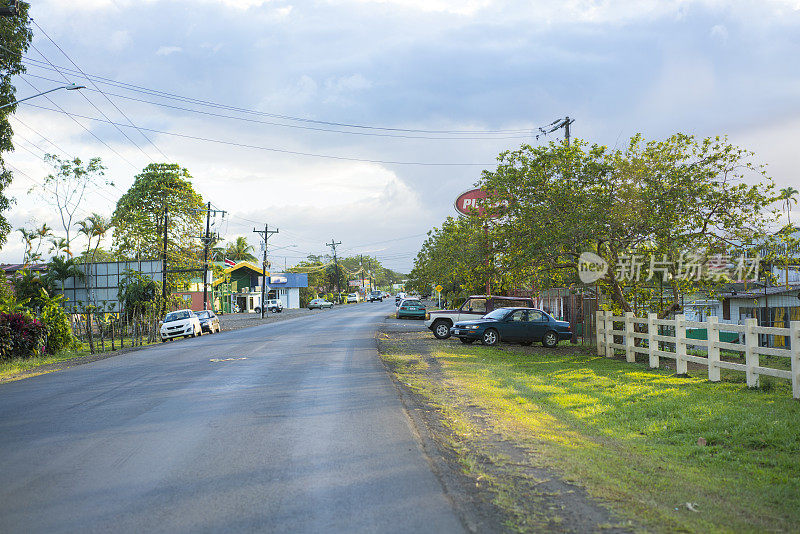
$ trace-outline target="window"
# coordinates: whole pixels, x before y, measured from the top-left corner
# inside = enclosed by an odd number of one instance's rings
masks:
[[[546,320],[544,315],[542,312],[535,310],[531,310],[529,311],[528,312],[528,321],[531,322],[542,322]]]
[[[524,322],[526,319],[527,312],[524,310],[516,310],[511,314],[510,321],[515,322]]]
[[[486,299],[474,298],[472,299],[468,299],[464,304],[461,309],[461,311],[477,312],[484,313],[486,312]]]
[[[499,307],[530,307],[530,302],[522,299],[518,300],[501,299],[497,299],[493,301],[494,306]]]

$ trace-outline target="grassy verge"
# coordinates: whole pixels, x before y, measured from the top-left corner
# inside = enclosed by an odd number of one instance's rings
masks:
[[[531,461],[558,468],[566,478],[582,484],[594,496],[612,504],[619,513],[657,531],[792,531],[800,521],[800,403],[792,399],[787,381],[777,381],[769,388],[749,391],[740,381],[712,384],[701,378],[677,378],[671,372],[594,356],[568,346],[556,350],[472,347],[441,343],[434,346],[433,357],[444,376],[432,381],[423,358],[398,351],[386,356],[387,362],[405,383],[443,407],[442,415],[452,421],[455,439],[469,440],[471,433],[456,405],[476,406],[486,414],[494,431],[532,450]],[[701,437],[707,445],[697,444]]]
[[[17,359],[0,363],[0,382],[10,381],[46,373],[57,369],[57,367],[51,369],[49,366],[78,358],[83,358],[92,356],[89,349],[88,343],[78,343],[73,348],[60,351],[56,354],[52,355],[44,355],[26,359]],[[102,353],[96,352],[94,356],[104,355],[108,356],[114,353],[110,349],[110,342],[107,342],[106,351]],[[131,338],[125,338],[125,349],[131,348]],[[117,352],[119,349],[119,341],[117,338],[116,343]],[[41,372],[37,372],[37,368],[42,368]],[[99,345],[95,347],[99,352]]]

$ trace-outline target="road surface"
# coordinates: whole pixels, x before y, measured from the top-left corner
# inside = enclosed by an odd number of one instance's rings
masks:
[[[460,532],[464,529],[422,452],[393,387],[376,354],[375,326],[394,310],[393,303],[366,303],[252,328],[177,341],[58,372],[0,385],[0,532]]]

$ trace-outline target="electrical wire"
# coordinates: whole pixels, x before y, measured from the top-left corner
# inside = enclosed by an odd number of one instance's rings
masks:
[[[266,125],[305,130],[339,134],[407,139],[442,140],[455,140],[459,141],[470,140],[494,140],[527,139],[532,136],[531,131],[518,135],[469,136],[448,137],[425,135],[417,135],[371,132],[367,131],[352,131],[283,123],[246,117],[242,117],[173,105],[109,92],[103,94],[133,101],[196,114]],[[47,77],[26,73],[22,75],[56,83],[60,81]],[[90,91],[96,91],[95,89],[86,88]]]
[[[124,111],[117,106],[96,84],[93,80],[87,78],[85,73],[72,59],[47,33],[32,17],[31,21],[42,33],[67,59],[84,77],[90,81],[96,90],[100,92],[111,105],[129,122],[132,127],[136,128],[143,137],[167,160],[170,160],[159,147],[137,127]],[[144,152],[140,147],[140,151]]]
[[[131,138],[115,123],[113,123],[109,117],[93,102],[82,92],[78,91],[84,100],[85,100],[123,135],[129,141],[148,159],[152,162],[152,158]],[[52,64],[36,46],[31,43],[31,47],[49,63]],[[63,78],[69,83],[72,83],[64,74],[56,69]]]
[[[135,92],[143,93],[167,99],[177,100],[188,103],[232,111],[281,119],[291,121],[357,129],[397,132],[435,134],[469,135],[484,134],[490,135],[497,134],[530,134],[533,130],[528,128],[508,129],[476,130],[441,130],[419,129],[389,127],[320,120],[273,113],[223,104],[211,101],[189,97],[114,80],[96,75],[89,75],[64,67],[48,66],[33,58],[23,56],[23,60],[46,70],[60,70],[75,75],[80,75],[103,84],[114,86]]]
[[[448,162],[424,162],[402,161],[384,160],[322,154],[268,147],[204,137],[142,127],[141,129],[150,132],[198,141],[208,142],[223,145],[285,154],[343,161],[350,161],[391,165],[447,167],[462,166],[471,166],[490,167],[495,164]],[[94,117],[78,114],[71,114],[64,111],[26,102],[20,104],[39,109],[62,113],[72,116],[105,123],[110,121]],[[130,127],[123,124],[113,123],[122,127]]]
[[[112,152],[125,162],[129,164],[134,170],[139,168],[136,166],[109,145],[76,119],[73,115],[67,112],[52,100],[49,95],[44,95],[45,98],[59,109],[55,110],[48,108],[52,111],[57,111],[57,110],[66,115],[88,133]],[[22,78],[28,85],[32,87],[35,91],[40,92],[40,91],[35,85],[25,78]]]

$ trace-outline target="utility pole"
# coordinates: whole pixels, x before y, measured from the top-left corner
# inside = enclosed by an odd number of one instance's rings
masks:
[[[267,257],[268,240],[271,235],[279,233],[279,229],[273,230],[269,230],[268,225],[266,223],[263,232],[254,228],[253,232],[261,235],[264,242],[264,247],[262,269],[261,298],[260,314],[262,319],[264,318],[266,305],[265,293],[267,278],[266,280]]]
[[[340,300],[339,274],[338,265],[338,261],[336,251],[336,246],[342,243],[341,242],[337,242],[332,238],[331,243],[326,243],[326,246],[331,246],[334,259],[335,267],[335,282],[337,294],[337,300]]]
[[[166,311],[167,287],[167,254],[168,232],[168,210],[165,205],[164,212],[164,217],[163,224],[164,228],[163,239],[162,262],[162,306],[161,315],[163,316]]]
[[[362,291],[366,292],[366,290],[364,286],[364,272],[363,255],[360,255],[361,275],[361,287]]]
[[[209,200],[205,210],[196,210],[198,211],[206,211],[206,227],[205,234],[201,238],[204,244],[203,277],[203,302],[204,310],[208,310],[208,270],[209,266],[208,261],[209,244],[216,236],[212,236],[210,232],[210,219],[212,214],[216,216],[220,212],[224,218],[226,212],[222,210],[215,210],[211,208],[211,203]]]
[[[566,145],[569,146],[570,144],[570,124],[575,121],[574,120],[574,119],[571,120],[569,116],[566,116],[564,123],[565,133],[565,137]]]

